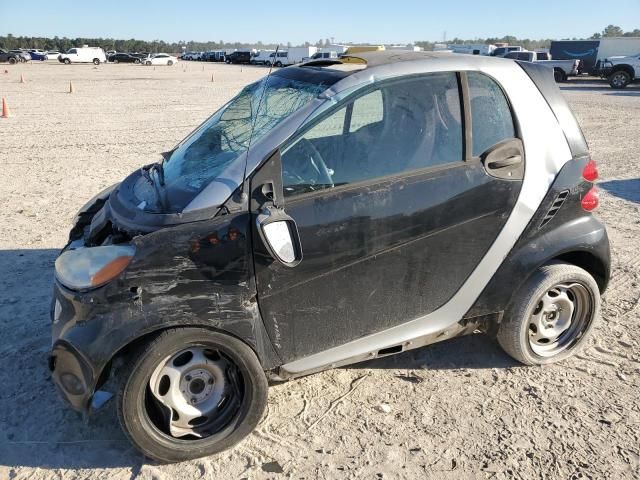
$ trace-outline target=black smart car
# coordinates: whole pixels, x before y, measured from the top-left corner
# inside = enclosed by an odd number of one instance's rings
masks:
[[[77,215],[68,243],[56,261],[52,317],[53,343],[49,369],[62,396],[74,409],[87,413],[101,405],[106,387],[118,382],[117,407],[124,432],[145,455],[168,463],[210,454],[230,447],[252,431],[264,413],[269,380],[284,380],[339,366],[409,350],[476,331],[492,334],[509,354],[526,365],[548,364],[568,357],[584,344],[599,316],[600,298],[610,276],[609,244],[605,227],[591,212],[598,206],[597,170],[580,129],[546,67],[496,58],[416,52],[378,52],[318,61],[279,70],[243,90],[155,164],[146,165],[87,203]]]

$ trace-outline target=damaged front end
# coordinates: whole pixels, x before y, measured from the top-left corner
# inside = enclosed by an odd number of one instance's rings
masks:
[[[91,408],[94,393],[109,377],[109,368],[114,357],[139,340],[168,328],[180,326],[200,326],[228,333],[244,340],[253,348],[266,370],[279,363],[269,341],[258,310],[251,255],[249,214],[231,199],[206,220],[170,223],[167,218],[157,218],[155,227],[150,219],[135,226],[131,215],[127,222],[120,222],[117,210],[123,203],[117,199],[121,186],[116,186],[106,194],[101,194],[83,208],[77,216],[67,245],[56,262],[56,275],[51,309],[53,344],[49,364],[55,384],[65,400],[76,410],[87,413]]]

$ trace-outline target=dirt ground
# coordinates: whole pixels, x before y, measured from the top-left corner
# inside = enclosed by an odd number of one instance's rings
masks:
[[[18,66],[0,65],[0,96],[6,98],[13,117],[0,120],[0,163],[3,173],[0,196],[0,479],[63,479],[394,478],[469,479],[478,478],[630,479],[640,477],[640,342],[637,334],[640,306],[640,85],[617,93],[601,82],[573,81],[562,87],[584,130],[601,173],[602,204],[598,214],[607,221],[612,246],[613,278],[604,299],[603,318],[587,348],[575,358],[546,368],[523,368],[506,356],[492,340],[478,334],[397,356],[318,374],[270,388],[268,411],[257,430],[237,447],[218,456],[164,467],[144,460],[121,434],[111,401],[88,425],[61,404],[49,379],[46,360],[50,345],[49,306],[54,258],[66,239],[72,216],[87,199],[141,165],[157,160],[160,152],[169,149],[246,84],[267,73],[261,68],[190,63],[172,67],[147,67],[130,65],[68,66],[50,63]],[[74,94],[67,93],[73,81]]]

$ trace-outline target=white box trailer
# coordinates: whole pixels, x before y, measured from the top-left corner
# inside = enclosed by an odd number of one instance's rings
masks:
[[[307,47],[292,47],[287,49],[287,57],[280,60],[283,65],[293,65],[298,63],[302,63],[306,59],[314,55],[318,50],[318,48],[314,46]]]
[[[634,55],[640,53],[640,37],[606,37],[601,39],[600,40],[597,56],[597,60],[602,60],[616,56],[621,56],[621,57]]]
[[[490,55],[496,47],[490,44],[449,44],[446,48],[454,53],[458,53],[474,55],[482,55],[486,56]]]

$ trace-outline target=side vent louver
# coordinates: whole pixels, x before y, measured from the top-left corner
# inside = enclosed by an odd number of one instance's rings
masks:
[[[547,224],[553,219],[555,215],[561,207],[569,194],[569,190],[564,190],[558,194],[556,198],[545,216],[542,221],[539,228],[543,228]]]

